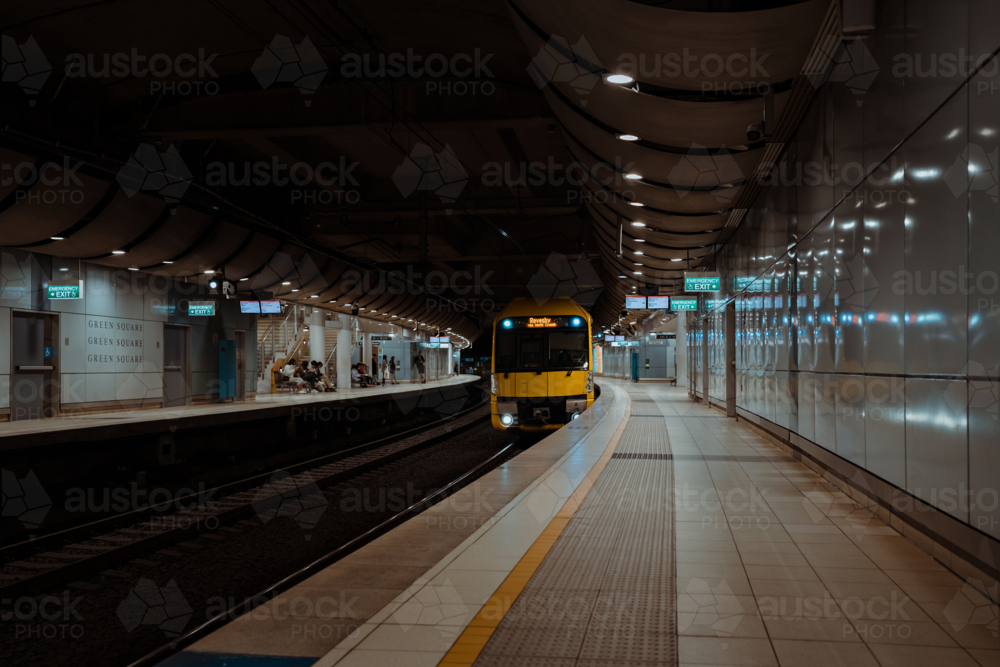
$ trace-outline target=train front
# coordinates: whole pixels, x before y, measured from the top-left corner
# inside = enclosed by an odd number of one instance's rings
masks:
[[[494,323],[493,371],[491,382],[492,424],[498,429],[518,428],[526,432],[555,430],[580,416],[594,401],[594,385],[590,316],[573,303],[567,314],[520,315],[506,315],[506,309]]]

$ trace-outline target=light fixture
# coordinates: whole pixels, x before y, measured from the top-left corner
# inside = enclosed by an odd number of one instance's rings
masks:
[[[349,307],[352,305],[349,303],[345,303],[344,305],[345,307]]]
[[[292,289],[291,292],[297,292],[300,290],[296,289]]]
[[[161,263],[165,264],[171,264],[175,263],[171,260],[166,260]]]
[[[64,240],[64,237],[60,237],[54,236],[49,238],[51,239],[49,240],[57,241]]]
[[[622,85],[632,83],[634,80],[634,78],[626,74],[614,73],[606,76],[605,80],[609,83]]]
[[[646,225],[645,223],[637,221],[634,221],[630,224],[635,227],[645,227]]]
[[[138,271],[138,267],[128,267],[128,270],[133,271]]]
[[[63,272],[69,271],[69,269],[64,267],[65,268],[60,268],[59,270]]]
[[[642,251],[637,250],[633,250],[633,254],[637,255],[641,255],[640,256],[644,254]]]
[[[244,277],[244,278],[239,279],[239,282],[247,281],[249,279],[248,277]]]
[[[508,427],[513,424],[513,416],[510,414],[504,414],[500,416],[500,421],[503,426]]]
[[[216,272],[213,270],[205,270],[207,271],[202,272],[207,275],[211,275],[212,274]]]
[[[643,207],[644,205],[643,203],[639,202],[631,201],[633,202],[629,202],[629,205],[639,207]]]
[[[639,137],[633,134],[617,134],[616,137],[621,140],[626,141],[635,141],[639,139]]]
[[[280,284],[285,285],[290,285],[290,282],[283,282]]]
[[[638,180],[642,178],[640,174],[634,173],[627,173],[626,175],[625,173],[625,178],[631,180]]]
[[[634,239],[634,241],[640,243],[644,243],[646,242],[645,239],[637,238]]]
[[[671,261],[677,262],[684,261],[684,258],[672,258]]]
[[[114,255],[121,255],[125,254],[125,251],[123,250],[116,250],[112,251],[113,256]],[[211,273],[211,271],[207,272],[210,273]]]
[[[643,273],[640,271],[633,271],[633,274],[637,275],[641,275]]]
[[[319,295],[313,295],[308,298],[318,298]]]
[[[626,278],[628,277],[624,274],[619,274],[618,278]]]

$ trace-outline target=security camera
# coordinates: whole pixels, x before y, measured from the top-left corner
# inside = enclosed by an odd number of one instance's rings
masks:
[[[222,281],[222,293],[226,299],[234,298],[236,295],[236,289],[234,285],[228,281]]]
[[[748,126],[746,134],[747,140],[752,143],[760,141],[763,137],[763,128],[762,124],[752,124]]]

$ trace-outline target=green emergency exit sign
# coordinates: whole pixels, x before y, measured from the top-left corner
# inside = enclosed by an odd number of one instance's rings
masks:
[[[698,307],[698,302],[696,298],[671,298],[671,311],[697,311]]]
[[[49,285],[47,288],[47,297],[50,299],[77,299],[81,298],[80,289],[80,284],[75,285]]]
[[[685,292],[717,292],[721,290],[721,276],[713,276],[685,275]]]
[[[187,312],[189,316],[215,316],[215,303],[189,303],[188,306]]]

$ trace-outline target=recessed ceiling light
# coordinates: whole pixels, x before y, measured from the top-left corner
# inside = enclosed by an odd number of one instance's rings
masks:
[[[628,277],[624,274],[619,274],[618,278],[625,278]]]
[[[640,243],[644,243],[646,242],[645,239],[637,238],[634,239],[634,241]]]
[[[292,289],[291,292],[297,292],[300,290],[296,289]]]
[[[59,270],[65,272],[70,270],[67,268],[60,268]]]
[[[631,224],[635,227],[645,227],[646,225],[645,223],[637,221],[633,221]]]
[[[51,240],[55,241],[64,240],[64,237],[60,237],[54,236],[49,238]]]
[[[121,255],[125,254],[125,251],[123,250],[116,250],[112,251],[113,256],[114,255]]]
[[[643,252],[638,250],[634,250],[633,253],[636,255],[641,255],[645,254]]]
[[[617,138],[624,141],[635,141],[639,139],[639,137],[633,134],[617,134]]]
[[[351,304],[349,303],[345,303],[344,306],[347,307],[351,306]]]
[[[628,75],[622,74],[609,74],[605,80],[610,83],[615,84],[628,84],[633,82],[634,78]]]
[[[250,278],[247,277],[242,278],[238,280],[241,282],[246,281]]]
[[[171,260],[166,260],[161,263],[165,264],[171,264],[175,263]]]
[[[283,282],[280,284],[285,285],[290,285],[290,282]]]
[[[640,271],[633,271],[633,274],[637,275],[641,275],[643,273]]]
[[[630,205],[638,207],[642,207],[645,205],[643,204],[644,203],[632,201],[634,202],[629,202]]]
[[[133,271],[138,271],[138,268],[136,267],[128,267],[128,270]]]
[[[212,269],[204,271],[204,274],[206,274],[210,275],[214,273],[214,270],[210,270]]]
[[[625,178],[631,180],[638,180],[642,178],[640,174],[634,173],[627,173],[629,174],[625,174]]]
[[[672,258],[671,261],[677,262],[684,261],[684,258]]]
[[[319,295],[313,295],[308,298],[318,298]]]

